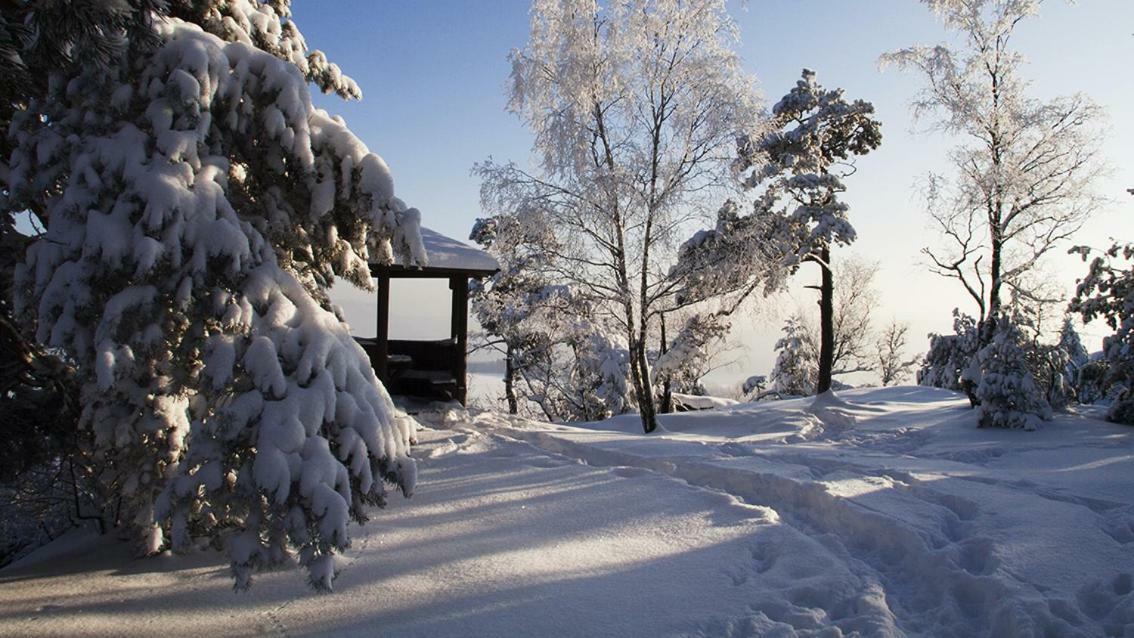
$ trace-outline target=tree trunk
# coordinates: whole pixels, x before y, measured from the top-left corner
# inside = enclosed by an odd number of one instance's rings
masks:
[[[992,228],[991,233],[991,252],[989,298],[986,316],[979,329],[979,343],[981,347],[991,343],[995,331],[995,327],[1001,308],[1000,290],[1002,283],[1002,247],[1003,241],[997,228]]]
[[[816,393],[821,394],[830,390],[832,381],[834,346],[833,275],[831,267],[829,246],[823,246],[820,252],[821,283],[820,288],[820,349]]]
[[[506,349],[506,361],[504,381],[509,414],[515,415],[518,414],[518,403],[515,391],[515,378],[516,370],[514,364],[514,348],[509,344]]]
[[[649,371],[644,340],[640,334],[633,342],[630,347],[631,367],[631,375],[643,428],[645,433],[650,433],[657,429],[656,409],[655,402],[649,378]]]
[[[673,408],[672,383],[668,374],[663,381],[663,388],[659,410],[660,413],[664,414],[673,413]],[[660,314],[660,340],[659,351],[660,355],[664,355],[667,351],[666,323],[664,314]]]

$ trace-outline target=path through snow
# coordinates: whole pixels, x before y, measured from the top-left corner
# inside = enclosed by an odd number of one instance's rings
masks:
[[[583,428],[553,427],[481,415],[482,425],[596,466],[643,468],[774,510],[784,523],[818,540],[858,578],[857,596],[877,595],[902,633],[939,636],[1134,635],[1134,533],[1134,430],[1080,417],[1062,416],[1038,433],[976,430],[974,414],[952,393],[921,388],[890,388],[847,393],[851,402],[798,400],[663,417],[663,433],[649,438],[636,434],[637,419],[624,417]],[[844,620],[842,609],[825,596],[801,597],[789,592],[783,598],[792,606],[758,601],[752,609],[779,623],[786,634],[813,630],[812,617],[848,632],[857,628]],[[784,548],[763,546],[762,553],[786,560],[799,559]],[[728,634],[747,635],[742,620]],[[809,618],[802,624],[795,620],[804,610]]]
[[[814,407],[807,401],[779,402],[663,417],[663,432],[643,437],[633,416],[575,428],[484,414],[419,434],[420,490],[412,500],[394,502],[358,531],[333,595],[312,595],[294,569],[260,575],[248,594],[234,594],[222,557],[212,552],[133,561],[120,543],[96,538],[63,539],[0,572],[0,635],[165,635],[636,636],[1134,635],[1134,430],[1079,417],[1061,417],[1037,433],[975,430],[972,413],[952,394],[915,387],[854,392]]]

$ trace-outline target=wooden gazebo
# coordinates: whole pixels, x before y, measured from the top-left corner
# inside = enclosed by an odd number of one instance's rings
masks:
[[[465,404],[467,396],[467,362],[468,288],[470,278],[481,278],[495,273],[499,268],[497,261],[486,252],[467,245],[427,228],[421,228],[421,234],[429,264],[423,267],[414,266],[370,264],[371,275],[377,279],[377,329],[375,338],[356,338],[367,352],[376,374],[391,394],[443,400],[455,400]],[[452,293],[450,338],[426,341],[389,340],[390,280],[394,278],[421,278],[448,279]]]

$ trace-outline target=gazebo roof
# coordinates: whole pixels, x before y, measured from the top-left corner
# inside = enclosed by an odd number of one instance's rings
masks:
[[[485,276],[492,274],[499,270],[499,264],[495,258],[485,251],[466,244],[425,227],[421,227],[421,236],[429,264],[423,267],[408,267],[401,263],[387,266],[371,263],[371,272],[379,271],[396,276],[422,277],[456,275]]]

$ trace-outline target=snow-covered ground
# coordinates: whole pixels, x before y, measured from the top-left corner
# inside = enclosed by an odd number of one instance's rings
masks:
[[[1080,416],[1061,416],[1037,432],[977,430],[973,412],[953,392],[904,387],[845,392],[840,400],[775,402],[664,416],[663,431],[644,437],[634,416],[576,427],[532,422],[487,413],[437,424],[419,436],[419,490],[412,500],[394,502],[359,531],[332,595],[312,595],[294,570],[262,574],[248,594],[233,594],[224,561],[214,553],[133,561],[120,543],[98,538],[64,538],[0,572],[0,635],[309,634],[416,636],[663,636],[924,635],[929,636],[1134,635],[1134,429]]]

